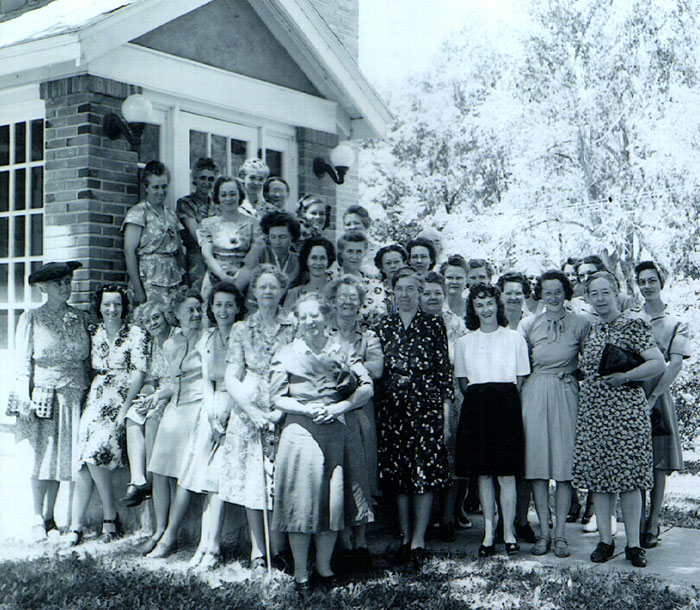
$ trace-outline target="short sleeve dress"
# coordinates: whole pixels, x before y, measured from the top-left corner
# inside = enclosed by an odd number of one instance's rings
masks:
[[[526,342],[517,331],[499,326],[494,332],[485,332],[480,329],[468,332],[455,343],[454,377],[467,379],[468,383],[464,399],[457,432],[456,475],[462,477],[485,476],[514,476],[522,473],[524,464],[524,444],[520,397],[517,388],[517,378],[531,373]]]
[[[565,310],[561,317],[551,318],[546,312],[523,319],[519,328],[527,343],[529,349],[532,372],[523,386],[521,397],[525,442],[525,478],[564,481],[570,481],[572,477],[573,456],[578,406],[579,384],[573,373],[578,367],[579,354],[583,352],[584,342],[590,330],[590,323],[586,318]]]
[[[84,312],[70,306],[54,309],[45,304],[37,308],[24,312],[19,319],[16,332],[15,371],[17,379],[17,388],[28,388],[30,384],[35,388],[54,388],[53,418],[41,419],[32,415],[29,421],[18,420],[16,430],[17,440],[28,439],[34,454],[32,477],[39,480],[71,480],[76,467],[78,452],[77,441],[81,407],[89,382],[87,373],[90,353],[90,336],[87,329],[87,316]]]
[[[659,397],[654,407],[658,411],[670,434],[652,435],[654,469],[669,471],[677,471],[682,469],[684,465],[676,411],[670,388]],[[646,320],[650,323],[653,336],[667,363],[674,354],[678,355],[685,359],[691,355],[688,339],[688,326],[669,311],[667,306],[664,311],[650,316],[643,314]],[[648,397],[660,380],[661,376],[643,382],[645,393]]]
[[[123,465],[126,452],[125,429],[117,430],[116,419],[127,395],[131,374],[135,371],[147,372],[150,349],[150,339],[145,331],[138,326],[125,323],[121,326],[112,343],[109,339],[103,323],[90,326],[92,348],[91,355],[92,368],[95,374],[90,387],[85,408],[80,420],[78,444],[80,450],[78,464],[78,469],[84,464],[91,464],[111,470]]]
[[[384,369],[382,377],[376,382],[375,403],[377,414],[379,476],[382,484],[392,492],[406,494],[419,494],[442,488],[448,483],[448,458],[443,435],[444,419],[443,402],[454,397],[452,370],[449,360],[446,329],[442,319],[419,310],[407,328],[403,324],[399,313],[389,314],[373,328],[379,339],[384,356]]]
[[[604,382],[597,372],[604,347],[608,343],[638,353],[657,346],[649,325],[638,313],[624,312],[612,321],[596,323],[584,344],[584,351],[580,361],[580,366],[585,376],[580,390],[573,467],[573,485],[577,488],[603,493],[617,493],[651,488],[653,483],[653,464],[650,419],[647,412],[647,401],[642,386],[632,387],[628,385],[613,387]]]

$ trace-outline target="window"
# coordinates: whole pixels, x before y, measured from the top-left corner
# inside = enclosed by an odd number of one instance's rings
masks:
[[[14,346],[14,332],[18,318],[25,309],[42,301],[41,292],[35,287],[29,287],[27,280],[30,273],[41,266],[43,250],[44,141],[44,118],[27,119],[0,123],[0,350],[11,350]]]

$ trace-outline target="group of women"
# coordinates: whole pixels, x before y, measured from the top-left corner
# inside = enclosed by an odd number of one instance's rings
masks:
[[[209,570],[220,562],[220,536],[225,502],[245,507],[251,543],[251,568],[286,565],[290,548],[298,588],[309,588],[308,554],[311,537],[315,542],[315,578],[327,584],[333,577],[331,558],[339,531],[341,548],[357,561],[369,558],[366,530],[381,490],[396,498],[402,560],[423,561],[433,504],[440,504],[443,533],[450,539],[461,478],[475,479],[485,521],[480,557],[494,555],[499,511],[506,553],[517,554],[521,490],[531,488],[540,525],[532,553],[569,555],[565,526],[574,487],[591,491],[601,540],[590,559],[603,562],[614,554],[609,521],[619,495],[627,536],[626,557],[636,566],[646,565],[644,549],[656,545],[665,474],[682,466],[677,425],[669,388],[688,352],[686,327],[668,312],[660,296],[665,277],[656,263],[642,262],[635,271],[645,307],[621,311],[617,279],[604,268],[582,281],[586,310],[573,313],[574,286],[563,270],[544,271],[533,284],[521,273],[505,273],[494,285],[488,262],[449,255],[436,273],[439,245],[425,236],[380,248],[373,258],[379,277],[367,268],[369,214],[358,205],[347,209],[336,248],[325,233],[330,211],[317,197],[302,197],[299,218],[282,211],[289,188],[257,159],[245,162],[239,179],[217,177],[212,160],[201,159],[193,169],[194,193],[178,201],[176,216],[165,205],[169,175],[162,163],[150,162],[144,172],[146,199],[129,210],[123,223],[129,290],[106,284],[94,293],[97,324],[89,324],[87,315],[67,304],[75,262],[46,264],[28,279],[48,296],[45,304],[22,315],[17,331],[20,434],[29,438],[36,456],[32,478],[36,534],[54,530],[53,508],[59,480],[76,480],[68,542],[79,545],[93,488],[97,488],[103,508],[102,541],[109,542],[121,533],[111,473],[127,461],[132,479],[120,503],[131,508],[152,497],[156,529],[140,550],[153,559],[172,554],[193,493],[205,495],[200,543],[189,565]],[[650,514],[641,533],[642,491],[653,488]],[[555,480],[554,532],[550,532],[549,480]],[[51,415],[33,408],[49,404]]]

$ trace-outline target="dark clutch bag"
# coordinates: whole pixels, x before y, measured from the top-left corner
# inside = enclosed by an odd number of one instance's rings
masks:
[[[644,359],[637,353],[609,343],[605,344],[598,369],[599,376],[604,376],[616,373],[625,373],[635,368],[643,363]],[[635,381],[624,384],[630,387],[641,387],[641,382]]]
[[[344,368],[340,370],[336,379],[336,389],[338,400],[339,402],[348,398],[355,392],[358,386],[358,379],[356,374],[351,370],[347,368]]]

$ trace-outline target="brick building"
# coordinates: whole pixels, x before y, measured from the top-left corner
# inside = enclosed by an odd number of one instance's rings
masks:
[[[302,193],[320,193],[340,211],[357,196],[357,177],[352,168],[344,186],[337,187],[328,177],[318,180],[311,169],[315,156],[329,157],[329,152],[338,142],[383,134],[391,115],[358,69],[358,0],[7,0],[0,0],[0,357],[12,348],[14,328],[21,311],[38,303],[41,295],[26,284],[29,273],[44,261],[78,259],[84,264],[74,277],[74,303],[85,303],[97,284],[106,280],[125,281],[120,225],[127,208],[139,200],[138,164],[158,157],[172,170],[170,204],[190,190],[190,163],[200,156],[213,156],[226,173],[234,173],[245,158],[264,155],[274,174],[281,175],[291,184],[291,203]],[[119,113],[123,99],[137,91],[149,99],[155,111],[139,145],[131,146],[123,137],[113,141],[103,134],[102,119],[107,112]]]

